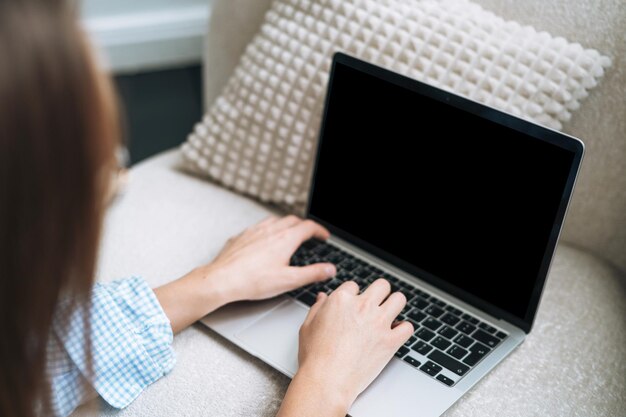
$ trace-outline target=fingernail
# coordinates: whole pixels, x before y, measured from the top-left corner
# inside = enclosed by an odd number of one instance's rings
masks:
[[[325,269],[326,274],[330,277],[334,276],[336,274],[336,270],[334,265],[327,265]]]

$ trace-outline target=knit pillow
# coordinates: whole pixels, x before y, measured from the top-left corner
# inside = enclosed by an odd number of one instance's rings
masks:
[[[186,167],[237,191],[280,206],[294,213],[302,214],[307,197],[331,59],[334,52],[341,51],[408,76],[460,94],[552,128],[560,129],[610,64],[610,60],[597,52],[512,21],[506,21],[468,0],[276,0],[266,15],[259,32],[247,47],[224,90],[182,146]]]

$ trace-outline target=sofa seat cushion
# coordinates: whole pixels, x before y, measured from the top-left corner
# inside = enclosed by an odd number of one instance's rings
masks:
[[[623,397],[626,392],[626,320],[626,282],[617,270],[597,258],[578,249],[562,244],[558,249],[533,330],[524,343],[447,412],[445,416],[593,416],[626,415]],[[228,238],[270,214],[273,210],[253,200],[179,171],[180,153],[173,149],[150,159],[132,168],[130,182],[125,194],[108,213],[97,278],[106,281],[130,275],[141,275],[154,287],[178,277],[199,264],[210,261],[219,251]],[[77,410],[75,415],[156,416],[274,416],[290,380],[198,323],[176,336],[174,343],[177,359],[173,372],[156,382],[126,409],[119,412],[101,405],[97,400]]]

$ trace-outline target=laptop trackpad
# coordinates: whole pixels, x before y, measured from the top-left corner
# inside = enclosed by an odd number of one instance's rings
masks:
[[[252,353],[271,365],[289,376],[293,376],[298,368],[298,336],[300,327],[308,313],[308,308],[293,300],[289,300],[280,305],[263,317],[235,335]]]

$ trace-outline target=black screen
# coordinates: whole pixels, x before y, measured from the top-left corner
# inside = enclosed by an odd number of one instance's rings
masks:
[[[463,110],[452,105],[336,62],[327,99],[327,109],[320,140],[309,210],[309,214],[398,258],[413,266],[520,318],[525,317],[574,158],[573,152]]]

